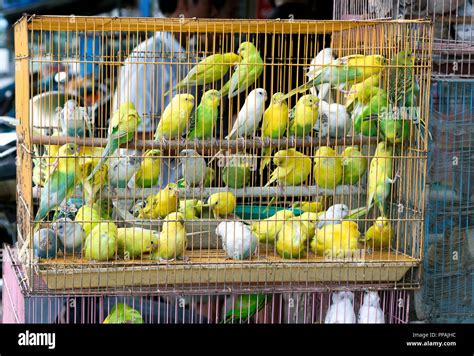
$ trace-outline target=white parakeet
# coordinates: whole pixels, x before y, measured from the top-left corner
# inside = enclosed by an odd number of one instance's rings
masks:
[[[356,316],[354,310],[353,302],[354,298],[354,294],[349,291],[342,291],[340,292],[336,292],[332,294],[332,303],[327,312],[325,319],[325,324],[356,324]]]
[[[314,130],[318,131],[321,137],[325,137],[338,138],[346,136],[351,128],[351,117],[347,112],[345,106],[340,104],[335,103],[329,104],[328,102],[320,100],[319,103],[319,118],[314,127]]]
[[[60,117],[61,134],[64,136],[74,137],[78,137],[83,138],[87,136],[86,133],[87,132],[89,136],[92,136],[92,121],[87,112],[85,108],[78,106],[74,98],[66,101],[63,108],[60,111],[59,117]]]
[[[324,226],[330,224],[337,224],[341,222],[343,218],[345,218],[349,213],[349,209],[347,205],[343,204],[335,204],[327,209],[325,212],[318,217],[318,223],[317,228],[320,229]]]
[[[380,306],[380,298],[377,291],[368,291],[364,294],[363,303],[359,310],[358,317],[358,324],[384,324],[385,322],[384,314]]]
[[[306,74],[309,80],[314,79],[316,73],[324,66],[331,64],[335,59],[332,52],[332,48],[325,48],[318,53],[316,57],[312,60],[310,65]],[[331,85],[328,83],[326,83],[321,85],[317,86],[317,93],[315,88],[310,88],[310,92],[321,100],[324,100],[328,102],[333,102],[331,95]]]
[[[267,92],[261,88],[257,88],[250,92],[246,99],[230,132],[226,138],[231,139],[239,137],[243,137],[254,136],[262,118],[265,108],[265,102],[267,99]]]
[[[219,224],[216,229],[216,235],[221,239],[224,250],[229,258],[241,260],[250,258],[255,253],[258,242],[256,237],[251,230],[250,227],[238,221],[224,221]]]

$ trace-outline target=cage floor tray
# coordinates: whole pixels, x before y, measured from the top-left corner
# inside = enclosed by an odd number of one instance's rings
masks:
[[[186,251],[187,262],[183,261],[164,262],[145,260],[117,261],[102,263],[91,263],[83,259],[63,258],[40,263],[36,270],[49,289],[74,289],[115,288],[134,286],[155,286],[159,289],[171,289],[175,286],[190,285],[244,283],[277,283],[336,282],[340,281],[357,282],[396,282],[403,278],[409,269],[418,265],[419,261],[404,254],[393,252],[380,252],[369,254],[357,259],[339,260],[329,260],[311,253],[303,258],[291,260],[280,258],[273,250],[260,251],[259,257],[251,260],[239,261],[226,259],[225,251],[217,249]]]

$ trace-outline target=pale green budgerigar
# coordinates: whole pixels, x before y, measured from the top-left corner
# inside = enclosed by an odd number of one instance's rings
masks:
[[[107,221],[109,222],[102,222],[96,225],[86,239],[83,250],[83,255],[86,260],[107,261],[115,255],[116,250],[117,226],[113,222]]]
[[[119,303],[114,306],[111,310],[108,316],[104,319],[103,324],[143,324],[143,319],[140,312],[125,304]]]

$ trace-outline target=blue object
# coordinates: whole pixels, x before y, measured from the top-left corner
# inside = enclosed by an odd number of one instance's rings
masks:
[[[34,256],[38,258],[52,258],[56,257],[57,253],[57,240],[56,233],[51,229],[43,228],[35,232],[33,239],[34,246],[33,250],[34,252]]]
[[[102,59],[101,57],[107,54],[101,52],[101,39],[100,34],[88,33],[80,33],[79,36],[79,53],[81,62],[80,71],[80,75],[84,78],[92,76],[93,72],[96,77],[99,76],[99,66],[98,62]]]
[[[266,205],[259,206],[255,205],[237,205],[233,213],[238,216],[242,219],[247,220],[253,219],[255,220],[264,219],[269,217],[273,215],[277,212],[285,209],[289,210],[293,210],[295,216],[300,216],[303,212],[299,209],[295,209],[287,208],[283,206],[279,206],[275,207],[275,206],[268,207],[268,209]]]

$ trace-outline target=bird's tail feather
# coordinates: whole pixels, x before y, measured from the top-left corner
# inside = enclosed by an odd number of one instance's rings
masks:
[[[262,175],[265,168],[271,161],[271,149],[269,148],[264,148],[262,151],[262,157],[263,157],[259,171],[260,175]]]

